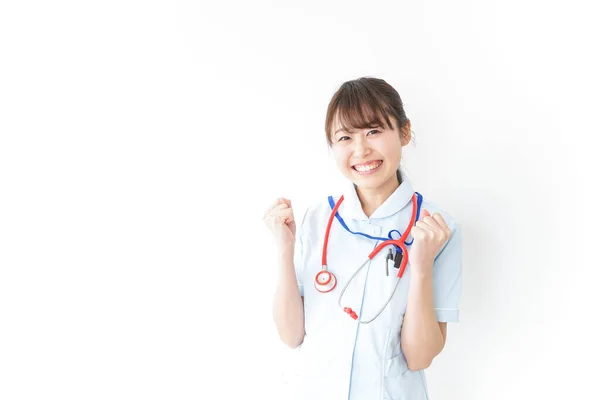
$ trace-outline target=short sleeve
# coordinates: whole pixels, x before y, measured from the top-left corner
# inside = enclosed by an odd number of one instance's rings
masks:
[[[307,212],[309,210],[305,210],[301,215],[300,223],[297,223],[297,228],[295,237],[294,256],[294,266],[296,278],[301,296],[304,296],[304,288],[303,275],[305,263],[306,254],[306,250],[305,248],[306,244],[305,233],[306,230],[305,223]]]
[[[459,304],[462,288],[462,228],[459,223],[455,223],[450,238],[444,247],[440,252],[434,261],[433,270],[433,285],[434,309],[438,322],[458,322],[459,318]]]

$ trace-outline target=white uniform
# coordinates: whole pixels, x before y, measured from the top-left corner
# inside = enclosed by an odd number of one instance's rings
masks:
[[[295,268],[300,291],[304,298],[306,335],[299,349],[300,381],[293,391],[299,399],[349,400],[400,399],[419,400],[428,398],[424,371],[409,371],[400,344],[400,333],[406,308],[411,273],[409,245],[409,263],[390,303],[374,321],[364,325],[353,319],[338,306],[339,294],[357,268],[364,262],[371,251],[381,242],[350,233],[335,218],[331,228],[327,252],[328,270],[337,276],[337,286],[330,293],[319,293],[314,286],[315,275],[323,268],[321,262],[326,227],[332,208],[325,198],[308,208],[298,225],[295,254]],[[338,212],[350,231],[386,238],[391,230],[405,231],[411,219],[413,189],[409,179],[402,173],[403,183],[368,219],[363,211],[353,185],[349,183]],[[433,284],[435,313],[439,322],[458,322],[458,309],[462,283],[461,265],[462,251],[462,239],[460,227],[455,219],[424,198],[421,208],[441,213],[452,232],[450,239],[435,259],[433,269]],[[380,251],[373,259],[351,282],[342,299],[342,306],[349,306],[364,320],[371,319],[387,300],[396,282],[398,270],[390,264],[388,277],[384,268],[389,246]],[[341,195],[332,193],[335,202]]]

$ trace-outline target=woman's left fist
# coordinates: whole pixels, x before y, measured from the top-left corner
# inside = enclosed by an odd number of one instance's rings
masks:
[[[409,252],[409,260],[413,274],[431,274],[434,259],[451,235],[451,231],[440,213],[437,212],[432,215],[425,209],[423,209],[421,216],[412,229],[411,233],[414,239]]]

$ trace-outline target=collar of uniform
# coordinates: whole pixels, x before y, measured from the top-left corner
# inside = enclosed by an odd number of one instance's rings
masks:
[[[413,187],[411,181],[405,174],[401,172],[402,182],[398,188],[386,199],[382,205],[377,208],[370,218],[366,216],[363,210],[354,185],[352,182],[348,182],[344,190],[343,215],[344,218],[352,218],[358,220],[365,220],[367,221],[371,219],[384,218],[392,215],[404,208],[410,201],[414,193]]]

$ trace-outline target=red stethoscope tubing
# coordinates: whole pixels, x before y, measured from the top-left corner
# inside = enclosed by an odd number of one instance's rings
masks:
[[[344,199],[344,196],[342,195],[334,207],[331,213],[326,230],[325,234],[325,238],[323,247],[322,256],[322,265],[325,270],[326,267],[326,257],[329,237],[330,235],[330,231],[332,226],[333,220],[341,204]]]
[[[316,275],[315,280],[315,289],[321,293],[327,293],[332,291],[337,285],[337,278],[327,270],[326,259],[326,252],[331,229],[334,218],[340,205],[343,200],[343,196],[342,195],[333,209],[329,219],[326,231],[323,249],[322,262],[322,270]]]
[[[404,272],[408,262],[408,254],[405,242],[409,235],[411,230],[415,223],[417,211],[417,197],[415,193],[412,198],[413,211],[410,222],[406,230],[400,238],[387,240],[379,244],[367,257],[371,259],[381,250],[385,247],[390,245],[394,245],[400,248],[403,256],[397,277],[401,278]],[[345,196],[341,196],[332,211],[327,225],[322,255],[322,265],[324,271],[327,267],[326,257],[327,253],[328,242],[333,221],[334,218]]]
[[[402,258],[400,267],[397,276],[396,284],[388,299],[376,315],[371,319],[367,321],[358,320],[363,323],[370,323],[380,314],[390,301],[398,285],[398,283],[404,272],[408,262],[408,252],[405,243],[416,220],[417,211],[418,205],[417,196],[415,193],[412,197],[412,204],[413,208],[410,222],[406,230],[399,239],[394,239],[386,240],[378,245],[368,256],[367,260],[354,273],[350,278],[340,293],[338,300],[338,304],[341,308],[342,297],[348,286],[357,273],[381,250],[385,247],[391,245],[399,247],[402,252]],[[322,270],[315,276],[315,286],[316,290],[322,293],[327,293],[332,291],[337,285],[337,278],[327,270],[327,262],[326,257],[329,237],[334,218],[344,198],[342,195],[332,210],[326,229],[322,258]],[[350,315],[355,321],[359,319],[357,313],[350,307],[343,307],[344,312]]]

